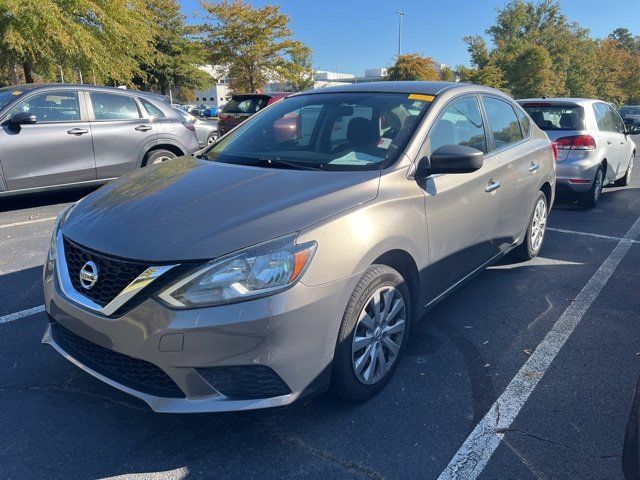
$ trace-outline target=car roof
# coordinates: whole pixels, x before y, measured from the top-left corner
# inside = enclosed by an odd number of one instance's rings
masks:
[[[584,98],[574,97],[563,97],[547,98],[541,97],[543,98],[534,98],[518,99],[517,102],[521,104],[524,103],[561,103],[582,104],[586,104],[598,102],[604,103],[608,103],[601,100],[595,99]]]
[[[131,89],[123,89],[115,87],[93,85],[89,84],[54,83],[43,83],[37,84],[22,84],[5,87],[0,90],[15,90],[23,92],[34,91],[42,89],[53,89],[58,88],[63,89],[80,88],[95,91],[103,91],[117,93],[129,93],[159,100],[164,100],[166,96],[159,94]]]
[[[473,87],[479,91],[483,91],[488,93],[495,92],[503,93],[498,90],[488,87],[466,83],[454,82],[430,81],[383,81],[381,82],[369,82],[344,85],[331,86],[316,90],[301,92],[295,95],[298,95],[350,92],[363,92],[417,94],[437,95],[446,90],[468,88]]]

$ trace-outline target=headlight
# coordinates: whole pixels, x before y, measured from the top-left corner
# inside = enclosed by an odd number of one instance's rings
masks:
[[[47,259],[50,264],[56,261],[57,255],[57,235],[60,228],[63,224],[67,216],[70,211],[76,204],[69,206],[62,210],[55,222],[52,233],[50,242],[50,246]]]
[[[190,308],[226,304],[274,294],[289,288],[299,280],[309,264],[316,249],[316,243],[312,242],[301,245],[295,245],[296,235],[290,235],[243,250],[210,262],[203,267],[183,278],[159,294],[159,298],[174,308]]]

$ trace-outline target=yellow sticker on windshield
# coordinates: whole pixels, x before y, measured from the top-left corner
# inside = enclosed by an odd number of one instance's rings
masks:
[[[435,96],[434,95],[418,94],[411,94],[407,97],[411,100],[417,100],[430,102],[434,100]]]

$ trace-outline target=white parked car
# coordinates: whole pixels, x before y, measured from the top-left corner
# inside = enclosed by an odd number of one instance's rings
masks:
[[[556,187],[558,192],[567,192],[577,198],[584,207],[594,207],[598,202],[603,186],[611,184],[625,186],[630,183],[636,146],[629,135],[638,133],[637,127],[626,127],[617,110],[611,105],[600,100],[571,98],[540,98],[518,100],[539,127],[545,131],[558,150]]]

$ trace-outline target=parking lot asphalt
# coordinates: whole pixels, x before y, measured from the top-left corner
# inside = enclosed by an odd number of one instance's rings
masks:
[[[406,479],[457,478],[447,467],[461,451],[468,454],[467,462],[480,464],[474,475],[482,479],[612,479],[623,478],[623,454],[635,387],[640,375],[640,242],[624,238],[640,217],[640,169],[636,169],[632,187],[605,189],[598,207],[589,211],[561,201],[553,208],[541,257],[528,263],[510,264],[507,260],[490,268],[431,310],[413,330],[407,351],[394,378],[378,396],[363,405],[347,404],[326,394],[280,409],[228,414],[155,415],[145,404],[105,385],[76,368],[40,342],[46,323],[45,315],[36,308],[42,305],[41,270],[56,213],[88,192],[70,192],[4,200],[0,207],[0,479],[86,479],[90,478],[167,479],[229,478],[234,479],[331,478]],[[472,431],[494,412],[498,404],[498,431],[474,441]],[[553,350],[546,370],[529,370],[525,361]],[[512,387],[519,374],[538,382],[526,397]],[[555,331],[566,334],[566,342],[554,349]],[[482,460],[486,447],[493,442],[492,454]],[[562,325],[566,317],[573,322],[570,331]]]

